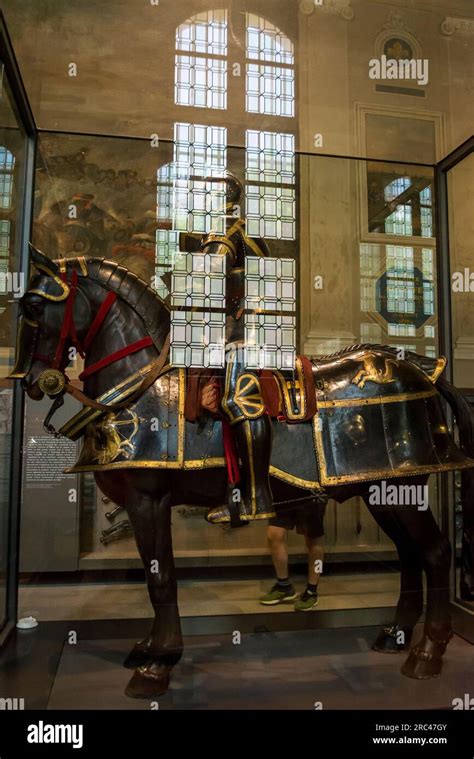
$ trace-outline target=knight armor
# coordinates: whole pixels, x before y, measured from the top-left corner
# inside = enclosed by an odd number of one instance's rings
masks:
[[[258,370],[247,368],[245,358],[245,261],[247,257],[267,257],[270,251],[263,239],[249,237],[246,233],[244,220],[234,214],[242,202],[243,186],[235,176],[227,172],[225,178],[226,209],[225,222],[225,234],[209,233],[200,239],[199,250],[204,253],[225,256],[225,374],[221,409],[231,427],[241,465],[241,487],[233,489],[229,496],[229,505],[210,510],[206,518],[212,523],[230,522],[234,524],[272,517],[275,513],[269,479],[269,471],[272,442],[272,425],[263,400]],[[193,248],[192,236],[184,234],[181,240],[181,249]],[[236,492],[235,502],[240,513],[231,515]],[[205,181],[218,181],[212,178]]]

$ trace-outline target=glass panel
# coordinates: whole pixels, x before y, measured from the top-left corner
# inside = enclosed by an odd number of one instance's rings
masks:
[[[24,274],[19,269],[25,165],[25,136],[17,115],[8,82],[1,64],[0,90],[0,632],[6,621],[6,592],[8,572],[10,503],[10,471],[11,457],[13,382],[6,377],[12,369],[16,342],[16,317],[18,300],[24,292]]]
[[[296,328],[295,309],[296,281],[295,262],[291,259],[257,258],[247,257],[245,261],[245,362],[249,369],[293,369],[295,365],[296,351]]]
[[[258,329],[264,343],[274,347],[274,365],[289,368],[282,356],[291,354],[296,331],[296,352],[316,357],[346,348],[355,343],[374,343],[437,357],[436,254],[434,237],[407,235],[404,227],[370,229],[371,182],[381,177],[387,185],[405,176],[411,180],[393,188],[396,199],[405,188],[420,187],[419,197],[429,205],[433,171],[423,167],[299,155],[291,132],[252,128],[246,131],[246,150],[228,146],[228,128],[180,120],[174,124],[174,140],[151,149],[149,141],[64,135],[40,136],[35,242],[58,258],[86,253],[119,261],[166,297],[182,271],[186,276],[179,294],[176,286],[173,305],[184,306],[183,316],[189,315],[190,282],[186,254],[207,230],[224,232],[227,221],[222,212],[224,183],[204,181],[206,176],[219,180],[227,169],[242,179],[244,185],[243,212],[247,232],[255,241],[261,235],[270,247],[270,261],[292,261],[296,280],[288,297],[288,314],[281,313],[281,298],[274,313],[259,314],[248,329]],[[173,520],[175,559],[195,567],[268,561],[264,522],[244,531],[213,530],[203,519],[203,509],[194,503],[176,509]],[[380,606],[381,593],[394,600],[398,578],[377,562],[377,557],[395,557],[393,545],[377,526],[361,499],[354,499],[342,506],[328,503],[325,524],[328,562],[349,556],[356,561],[370,554],[379,575],[378,592],[368,583],[364,588],[364,606]],[[108,535],[112,524],[106,516],[114,509],[88,475],[77,560],[80,568],[140,565],[132,536],[124,529]],[[194,293],[196,311],[183,324],[183,364],[212,365],[206,350],[224,322],[214,322],[210,294],[219,299],[218,310],[222,307],[222,296],[204,276],[201,289]],[[340,593],[327,581],[326,609],[357,604],[348,588],[363,579],[351,570]],[[28,546],[30,570],[44,561],[35,552],[29,520],[24,517],[24,546]],[[257,597],[267,589],[266,581],[254,580],[246,602],[253,613],[261,611]],[[290,530],[288,537],[289,556],[305,559],[301,537]],[[57,553],[50,571],[58,571],[69,558],[58,553],[65,543],[57,537]],[[436,481],[430,482],[431,507],[438,517]],[[226,600],[217,594],[213,613],[227,613]],[[78,220],[72,229],[67,214],[71,203],[78,207]],[[62,530],[58,518],[42,527],[48,535]],[[214,438],[210,436],[203,459],[214,457]],[[29,495],[24,503],[25,516],[35,508]],[[53,502],[63,484],[57,483],[49,490]],[[70,374],[75,378],[83,365],[79,359]],[[121,511],[115,521],[127,523],[127,515]],[[30,596],[23,590],[25,612]],[[291,314],[294,297],[297,316]],[[64,506],[59,519],[67,519]]]
[[[474,223],[472,211],[472,195],[474,191],[474,153],[471,153],[447,173],[448,195],[449,246],[451,281],[451,297],[453,376],[454,385],[463,390],[473,408],[474,404],[474,323],[473,310],[474,288],[474,253],[472,243],[474,232]],[[459,473],[454,478],[455,488],[452,533],[458,557],[462,550],[463,511],[461,497],[461,477]],[[460,600],[461,569],[458,560],[456,566],[455,589],[456,599]],[[466,604],[470,609],[473,604]]]
[[[223,255],[189,253],[180,258],[173,269],[171,291],[171,362],[174,366],[185,367],[209,367],[220,368],[224,366],[225,332],[225,259]]]
[[[474,186],[474,154],[472,153],[448,172],[449,249],[450,257],[452,291],[453,349],[453,359],[454,385],[467,389],[474,395],[474,253],[472,243],[474,236],[474,218],[472,212],[472,201]]]

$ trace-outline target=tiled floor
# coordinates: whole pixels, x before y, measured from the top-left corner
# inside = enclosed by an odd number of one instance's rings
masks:
[[[96,583],[40,585],[21,585],[19,596],[19,606],[20,616],[34,616],[40,621],[102,619],[145,618],[150,616],[150,607],[145,584],[135,583]],[[278,613],[282,610],[288,611],[288,606],[264,607],[258,603],[258,598],[272,586],[272,580],[201,580],[185,580],[179,583],[179,608],[182,617],[215,615],[251,614],[265,612]],[[375,608],[395,605],[398,598],[399,574],[394,572],[381,574],[359,574],[323,576],[320,582],[320,600],[317,608],[321,610]],[[305,583],[301,578],[295,582],[296,590],[303,591]]]

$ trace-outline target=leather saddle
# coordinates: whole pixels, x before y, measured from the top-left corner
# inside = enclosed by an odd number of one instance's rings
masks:
[[[282,422],[295,423],[312,420],[316,412],[316,399],[312,363],[306,356],[297,356],[294,371],[259,370],[258,374],[263,398],[267,411],[271,418],[277,419]],[[218,370],[195,368],[189,368],[187,372],[185,411],[185,417],[188,422],[195,422],[199,420],[204,410],[202,403],[203,392],[208,383],[217,383],[220,388],[222,373]]]

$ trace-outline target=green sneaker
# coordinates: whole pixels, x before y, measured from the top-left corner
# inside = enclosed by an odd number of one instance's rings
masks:
[[[309,593],[306,589],[304,592],[296,602],[294,608],[298,611],[309,611],[313,609],[317,606],[318,602],[318,593]]]
[[[270,592],[263,596],[259,600],[260,604],[265,605],[276,605],[282,603],[293,601],[298,597],[292,585],[289,585],[287,588],[283,589],[276,582],[270,591]]]

